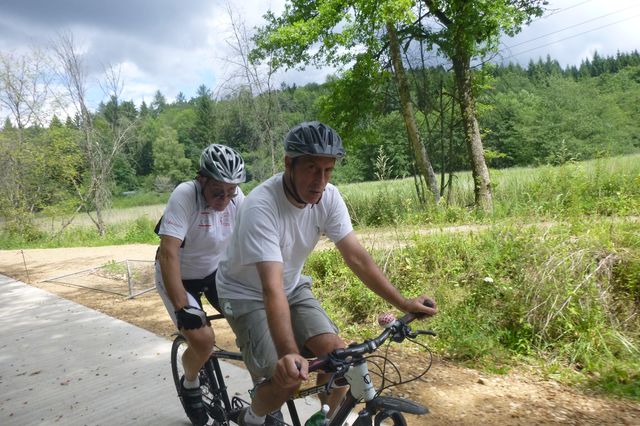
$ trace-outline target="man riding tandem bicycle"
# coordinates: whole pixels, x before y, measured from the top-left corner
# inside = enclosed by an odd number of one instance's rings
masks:
[[[335,164],[345,153],[341,137],[330,127],[317,121],[301,123],[290,130],[284,139],[285,171],[274,176],[253,189],[240,206],[236,218],[236,226],[220,262],[216,276],[216,283],[221,311],[233,330],[245,364],[256,384],[250,405],[242,408],[235,419],[239,425],[260,425],[279,421],[280,415],[270,415],[296,394],[302,382],[308,379],[309,371],[317,368],[319,364],[309,364],[308,355],[323,359],[350,350],[338,335],[338,330],[311,291],[311,278],[302,274],[303,265],[323,233],[333,242],[347,265],[366,286],[402,312],[432,317],[437,311],[435,302],[426,296],[406,298],[392,285],[356,237],[344,200],[336,187],[329,183]],[[321,404],[329,407],[327,418],[335,418],[337,410],[350,396],[348,386],[340,386],[319,394]],[[334,372],[319,372],[317,385],[326,389],[326,384],[335,377]],[[392,333],[398,341],[412,335],[404,324]],[[370,393],[367,398],[374,399]]]

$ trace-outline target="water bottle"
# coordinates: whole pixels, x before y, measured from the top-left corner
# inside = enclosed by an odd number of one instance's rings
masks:
[[[321,409],[321,410],[312,415],[305,423],[305,426],[324,426],[328,425],[327,415],[329,411],[329,406],[326,404],[324,404]]]

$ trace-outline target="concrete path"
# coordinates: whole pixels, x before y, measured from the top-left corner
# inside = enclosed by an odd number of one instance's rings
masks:
[[[175,393],[170,366],[170,341],[145,330],[0,274],[0,425],[189,425]],[[224,371],[229,373],[228,384],[231,396],[237,393],[245,396],[250,384],[249,374],[241,368],[225,363]],[[303,419],[317,408],[316,401],[297,401]]]

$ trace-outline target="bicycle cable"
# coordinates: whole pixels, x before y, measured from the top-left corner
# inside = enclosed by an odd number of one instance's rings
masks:
[[[430,348],[425,344],[419,342],[414,339],[406,338],[411,342],[425,349],[428,354],[429,360],[428,364],[424,370],[419,374],[405,381],[402,380],[401,374],[397,366],[388,358],[388,354],[390,342],[386,345],[385,356],[379,356],[385,360],[384,366],[379,375],[383,381],[381,386],[376,393],[376,398],[384,391],[390,388],[410,383],[420,379],[430,371],[433,363],[433,354]],[[392,382],[386,378],[386,365],[387,363],[391,364],[396,371],[399,382]],[[384,385],[385,380],[390,381],[389,385]],[[376,363],[372,363],[375,365],[380,369],[380,368]]]

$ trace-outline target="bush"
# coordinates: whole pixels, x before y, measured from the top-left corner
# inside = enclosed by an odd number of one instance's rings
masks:
[[[573,224],[548,227],[524,226],[517,224],[464,234],[442,233],[417,237],[404,249],[374,252],[378,264],[383,265],[390,280],[408,297],[424,293],[435,296],[441,313],[430,322],[440,336],[432,344],[445,356],[498,371],[524,357],[538,359],[550,375],[562,371],[567,380],[579,380],[592,386],[629,396],[637,392],[628,382],[637,378],[640,367],[640,333],[638,279],[640,268],[640,223],[634,222],[581,220]],[[330,314],[348,331],[370,326],[378,313],[390,309],[386,303],[367,289],[343,263],[337,250],[313,253],[307,265],[307,272],[314,277],[314,289]],[[600,379],[596,381],[590,379],[597,375]],[[617,371],[613,366],[623,366]]]

